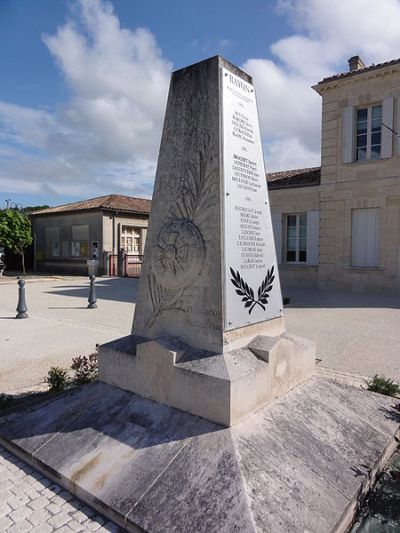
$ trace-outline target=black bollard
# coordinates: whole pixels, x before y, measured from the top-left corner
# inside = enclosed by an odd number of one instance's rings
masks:
[[[94,275],[90,275],[90,291],[88,301],[89,303],[87,307],[88,309],[92,309],[97,308],[97,304],[96,303],[97,301],[95,287],[95,277]]]
[[[28,318],[28,314],[27,313],[28,309],[26,304],[25,295],[25,280],[21,279],[20,278],[18,282],[19,288],[19,296],[17,308],[16,310],[17,312],[16,318],[20,319],[27,318]]]

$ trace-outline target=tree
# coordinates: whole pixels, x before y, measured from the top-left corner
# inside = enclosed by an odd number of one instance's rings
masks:
[[[21,256],[23,273],[26,274],[25,265],[25,249],[32,244],[33,240],[30,219],[23,213],[14,209],[6,209],[4,210],[0,210],[0,245]]]

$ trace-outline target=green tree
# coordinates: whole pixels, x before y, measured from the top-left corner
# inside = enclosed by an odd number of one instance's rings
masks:
[[[11,209],[7,209],[3,210],[0,210],[0,245],[21,256],[23,273],[26,274],[25,265],[25,249],[32,244],[33,239],[30,220],[25,214],[17,210]]]

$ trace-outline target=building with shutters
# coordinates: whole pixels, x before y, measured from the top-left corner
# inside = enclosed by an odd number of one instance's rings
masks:
[[[349,59],[349,71],[323,80],[312,88],[322,97],[322,128],[321,167],[268,174],[269,192],[276,247],[283,286],[296,284],[304,286],[350,290],[374,291],[387,290],[400,292],[400,138],[400,59],[366,67],[359,57]]]
[[[127,254],[139,257],[143,255],[151,204],[151,200],[114,194],[36,211],[30,214],[34,238],[34,271],[84,275],[88,273],[87,260],[98,260],[98,274],[109,274],[110,264],[114,265],[117,254],[122,250]]]

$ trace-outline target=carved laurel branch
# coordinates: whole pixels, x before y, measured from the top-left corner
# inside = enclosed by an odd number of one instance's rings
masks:
[[[216,196],[213,192],[212,178],[216,170],[217,155],[214,147],[212,146],[209,134],[205,134],[202,146],[197,155],[197,160],[189,163],[187,173],[183,179],[180,196],[175,202],[173,211],[176,218],[193,221],[200,218],[206,221],[208,217],[206,212],[216,204]]]
[[[267,271],[267,275],[258,289],[257,296],[257,301],[255,298],[254,291],[245,281],[240,275],[239,271],[234,271],[230,266],[230,271],[232,276],[231,281],[236,288],[236,293],[240,296],[242,296],[242,302],[244,302],[244,307],[249,309],[249,315],[257,304],[265,311],[265,307],[268,302],[269,294],[273,287],[273,282],[275,278],[274,273],[274,266],[272,266],[270,270]]]
[[[158,283],[154,273],[150,272],[148,279],[150,294],[153,310],[153,314],[146,323],[147,327],[151,327],[159,316],[166,311],[174,310],[179,311],[186,312],[184,301],[184,289],[168,289]]]
[[[209,134],[205,134],[201,148],[197,155],[197,162],[189,162],[188,171],[183,180],[179,197],[174,204],[169,218],[173,220],[187,220],[202,226],[202,231],[207,233],[208,210],[216,205],[217,197],[213,192],[213,186],[212,177],[216,171],[217,153],[211,142]],[[168,289],[158,282],[154,274],[150,272],[148,279],[153,311],[153,315],[148,321],[148,327],[152,326],[156,319],[164,312],[174,310],[186,312],[184,303],[185,297],[185,287],[177,289]]]

